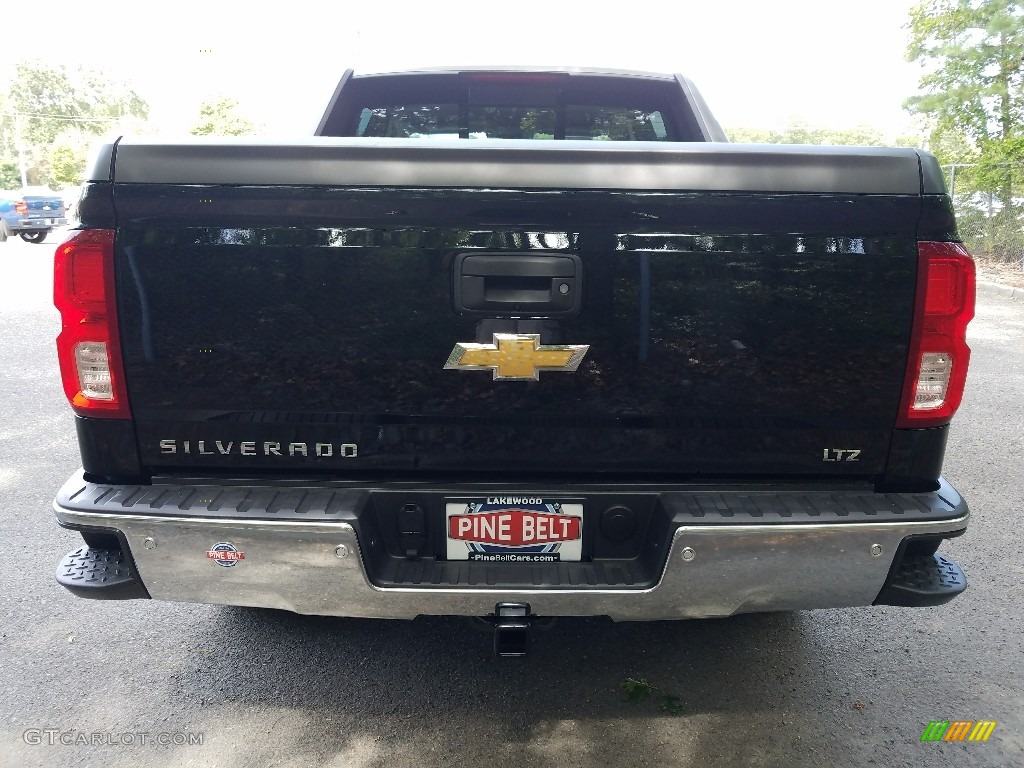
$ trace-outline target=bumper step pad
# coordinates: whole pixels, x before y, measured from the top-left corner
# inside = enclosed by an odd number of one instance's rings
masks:
[[[95,599],[123,599],[150,598],[131,564],[121,549],[94,549],[86,546],[78,549],[65,556],[57,568],[56,575],[57,582],[77,596]]]
[[[960,566],[952,559],[944,555],[936,553],[931,555],[921,555],[913,557],[904,557],[900,563],[893,571],[874,604],[908,607],[924,607],[940,605],[952,600],[967,588],[966,576]]]

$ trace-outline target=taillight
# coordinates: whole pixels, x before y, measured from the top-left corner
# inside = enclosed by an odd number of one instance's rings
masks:
[[[966,341],[966,329],[975,311],[975,270],[973,260],[961,244],[943,242],[919,242],[918,247],[919,261],[914,316],[907,372],[897,426],[904,428],[931,427],[947,424],[959,406],[964,392],[970,354]]]
[[[23,200],[19,200],[14,203],[14,207],[17,214],[22,215],[27,215],[29,211],[27,203]]]
[[[54,303],[61,315],[62,329],[57,339],[58,356],[65,394],[75,412],[83,416],[110,418],[130,418],[124,381],[118,335],[114,285],[114,230],[81,230],[57,247],[54,265]]]

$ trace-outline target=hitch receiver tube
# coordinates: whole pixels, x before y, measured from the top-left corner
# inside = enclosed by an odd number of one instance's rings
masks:
[[[531,608],[528,603],[498,603],[495,607],[495,615],[488,618],[494,622],[494,650],[496,655],[500,657],[524,657],[528,654],[530,642],[530,620]]]

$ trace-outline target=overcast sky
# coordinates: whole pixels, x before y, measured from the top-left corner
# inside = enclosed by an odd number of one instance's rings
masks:
[[[871,125],[892,136],[910,131],[913,123],[900,106],[916,90],[921,70],[904,60],[908,11],[914,0],[822,0],[626,2],[526,2],[370,0],[364,3],[250,2],[245,4],[186,1],[160,3],[47,0],[44,17],[52,23],[6,29],[0,48],[0,79],[6,79],[18,58],[37,58],[56,63],[83,64],[131,81],[149,103],[163,133],[183,132],[196,121],[200,99],[219,92],[233,97],[272,135],[304,135],[313,129],[343,69],[386,70],[425,65],[552,65],[597,66],[684,73],[695,81],[724,127],[783,127],[796,118],[821,127]]]

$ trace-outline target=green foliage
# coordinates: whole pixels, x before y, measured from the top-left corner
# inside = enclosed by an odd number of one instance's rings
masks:
[[[148,106],[141,96],[127,85],[110,79],[100,73],[81,68],[73,70],[36,61],[24,61],[17,64],[8,91],[0,100],[4,115],[0,137],[0,156],[17,157],[19,140],[25,156],[30,184],[46,183],[55,175],[51,167],[52,149],[57,138],[68,131],[95,138],[122,124],[126,119],[145,120],[148,115]],[[62,167],[56,173],[67,176],[67,167]]]
[[[975,174],[978,185],[998,191],[1008,216],[1014,191],[1022,185],[1013,167],[1024,162],[1024,4],[1013,0],[927,0],[911,10],[909,27],[911,35],[907,51],[908,60],[920,63],[925,70],[920,82],[921,93],[906,100],[905,108],[931,119],[934,143],[941,152],[951,135],[969,143],[978,164]],[[954,157],[940,155],[940,162],[958,162]]]
[[[627,703],[637,704],[648,699],[657,688],[644,678],[637,679],[630,677],[620,684],[620,688],[623,692]],[[658,697],[658,704],[661,711],[671,715],[682,715],[685,711],[685,707],[680,697],[674,694],[662,692]]]
[[[10,190],[14,190],[21,187],[21,178],[18,165],[14,162],[0,161],[0,189]]]
[[[29,146],[48,147],[56,136],[70,124],[66,116],[81,117],[75,98],[75,88],[66,69],[47,66],[41,62],[21,62],[16,65],[7,100],[9,109],[20,114],[16,116],[22,140]]]
[[[917,147],[922,143],[920,138],[911,136],[889,140],[875,129],[867,126],[858,126],[842,129],[813,127],[801,122],[795,122],[783,130],[735,128],[726,131],[732,143],[792,144],[862,146],[902,146]]]
[[[49,65],[38,61],[17,63],[6,100],[7,110],[20,113],[22,138],[28,145],[38,148],[48,148],[61,133],[73,129],[99,136],[115,126],[122,117],[129,116],[144,119],[148,116],[148,105],[136,92],[126,85],[109,79],[99,73],[83,69],[69,71],[66,67]]]
[[[93,136],[80,130],[69,130],[56,138],[47,155],[47,167],[44,182],[53,189],[61,189],[66,186],[76,186],[81,184],[90,153],[91,145],[95,140]]]
[[[49,160],[49,170],[48,187],[59,190],[66,186],[72,186],[81,184],[88,159],[87,151],[73,145],[65,143],[56,143],[51,150]]]
[[[921,93],[906,100],[906,108],[929,119],[932,129],[929,147],[944,165],[963,164],[955,169],[955,189],[960,233],[973,251],[997,258],[1019,259],[1024,240],[1019,200],[1024,193],[1024,4],[1015,0],[927,0],[911,10],[907,58],[925,68],[920,84]],[[954,171],[947,167],[947,179]]]
[[[640,679],[628,678],[619,686],[624,694],[627,701],[631,703],[637,703],[649,697],[653,690],[653,686],[645,679]]]
[[[927,0],[911,10],[910,24],[911,38],[907,51],[908,60],[920,63],[927,71],[921,80],[922,94],[909,98],[906,103],[909,110],[933,117],[939,127],[956,129],[977,142],[1010,137],[1021,125],[1023,103],[1021,87],[1024,68],[1024,6],[1014,0]]]
[[[937,128],[932,131],[928,145],[929,150],[937,156],[941,163],[976,164],[979,160],[980,153],[977,145],[962,132],[952,129]]]
[[[684,713],[685,709],[681,700],[679,697],[671,694],[661,694],[659,709],[664,712],[671,715],[680,715]]]
[[[191,130],[191,135],[204,136],[234,136],[255,135],[257,131],[256,126],[239,109],[239,104],[233,99],[226,97],[219,97],[202,102],[200,109],[199,120]]]

